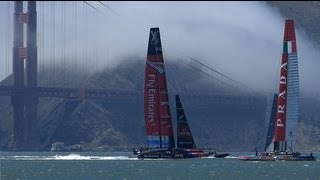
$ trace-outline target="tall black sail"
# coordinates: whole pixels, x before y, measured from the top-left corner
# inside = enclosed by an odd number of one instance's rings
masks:
[[[274,94],[272,106],[270,118],[269,122],[267,135],[265,145],[265,151],[273,151],[274,139],[275,125],[275,121],[277,108],[278,94]]]
[[[177,148],[191,149],[196,148],[191,131],[188,124],[186,116],[184,112],[182,104],[180,100],[179,95],[176,95],[175,98],[176,102],[177,126]]]

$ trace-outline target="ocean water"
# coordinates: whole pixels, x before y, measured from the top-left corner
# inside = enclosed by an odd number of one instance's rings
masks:
[[[17,153],[9,152],[0,152],[0,180],[16,180],[35,179],[39,180],[56,179],[62,180],[95,179],[117,179],[121,180],[140,179],[150,180],[151,179],[167,180],[182,179],[211,179],[218,180],[233,179],[237,180],[246,179],[285,179],[289,180],[296,179],[303,179],[316,180],[320,179],[320,152],[313,153],[318,159],[312,162],[303,161],[299,162],[278,161],[270,162],[241,161],[237,159],[239,155],[252,155],[255,153],[235,153],[231,152],[229,157],[223,158],[216,158],[210,157],[206,158],[167,160],[163,159],[159,160],[139,160],[130,152],[110,152],[98,153],[94,152],[70,153],[36,152],[38,153],[26,152]]]

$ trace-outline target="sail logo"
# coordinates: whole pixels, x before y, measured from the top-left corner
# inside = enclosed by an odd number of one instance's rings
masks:
[[[285,118],[286,106],[286,95],[287,77],[285,71],[287,71],[287,62],[283,62],[285,63],[281,64],[281,74],[279,83],[280,85],[280,92],[278,97],[279,97],[278,101],[279,103],[277,111],[277,117],[276,126],[279,127],[284,128],[284,123],[282,118]],[[279,99],[281,98],[282,100]]]
[[[191,134],[191,133],[187,131],[182,131],[184,132],[178,132],[178,135],[181,136],[190,136]]]
[[[155,112],[154,113],[155,99],[155,78],[156,78],[154,74],[151,74],[147,76],[148,78],[147,85],[146,83],[147,89],[147,102],[148,104],[147,109],[148,113],[147,118],[148,122],[150,123],[154,122],[154,118]]]
[[[153,45],[157,45],[158,44],[160,40],[159,39],[159,31],[157,30],[149,32],[151,33],[151,37],[150,44]]]
[[[179,115],[179,120],[183,119],[185,116],[186,115],[181,115],[180,117]]]
[[[279,97],[283,98],[281,99],[286,99],[285,95],[286,93],[285,89],[284,92],[283,90],[280,94],[279,92]],[[279,104],[279,106],[280,106],[280,105]]]
[[[283,52],[286,53],[292,53],[296,52],[296,42],[294,41],[285,41],[283,45]]]
[[[156,64],[152,62],[148,61],[147,60],[147,64],[157,71],[159,74],[163,74],[165,71],[163,67],[162,68],[162,64]]]
[[[288,62],[284,63],[281,65],[281,69],[284,68],[282,69],[287,70],[287,63]]]
[[[181,136],[191,136],[191,134],[190,130],[186,127],[181,127],[180,131],[178,131],[178,135]]]

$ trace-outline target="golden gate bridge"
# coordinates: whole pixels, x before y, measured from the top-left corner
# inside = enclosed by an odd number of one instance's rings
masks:
[[[124,100],[134,103],[143,100],[143,92],[133,90],[113,89],[94,89],[82,87],[78,88],[50,87],[38,84],[38,73],[43,67],[41,63],[45,49],[38,51],[37,43],[43,45],[44,37],[38,35],[38,29],[44,31],[45,21],[44,15],[39,21],[37,18],[37,5],[36,1],[27,1],[27,12],[24,12],[24,5],[23,1],[14,1],[13,24],[12,68],[12,74],[7,70],[6,77],[12,76],[13,84],[0,85],[0,96],[10,96],[13,110],[13,137],[12,135],[13,150],[19,151],[24,150],[37,151],[39,147],[39,129],[36,127],[38,119],[37,115],[38,111],[38,102],[40,97],[50,97],[70,99],[110,99],[119,101]],[[245,104],[252,104],[258,101],[265,103],[267,99],[261,97],[257,98],[250,96],[225,95],[197,93],[185,93],[184,95],[189,102],[202,103],[222,103]],[[51,66],[54,66],[55,48],[55,39],[57,36],[52,29],[51,35]],[[88,72],[87,68],[95,62],[88,63],[87,57],[88,53],[82,50],[84,54],[82,55],[84,60],[82,72],[87,76]],[[73,59],[77,59],[77,50],[76,45],[82,43],[83,46],[87,46],[87,38],[82,42],[77,42],[77,33],[75,33],[75,42],[72,51],[73,55]],[[64,6],[62,6],[62,30],[64,33],[63,41],[66,45],[66,31],[64,25],[66,22],[66,11]],[[74,8],[74,26],[77,21],[77,17],[76,8]],[[61,54],[67,53],[68,48],[62,48]],[[43,22],[40,28],[36,25],[38,21]],[[52,28],[56,26],[54,22],[51,23]],[[51,13],[54,13],[53,6],[51,6]],[[44,7],[39,8],[45,13]],[[40,59],[40,70],[38,63]],[[66,60],[63,55],[63,62]],[[85,2],[86,6],[89,3]],[[99,13],[102,11],[96,11]],[[8,69],[8,65],[5,67]]]

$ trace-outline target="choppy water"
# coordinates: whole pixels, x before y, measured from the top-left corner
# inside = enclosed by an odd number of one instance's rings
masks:
[[[178,160],[139,160],[129,152],[99,153],[78,153],[74,154],[70,153],[22,153],[0,152],[0,180],[13,179],[37,179],[41,180],[52,179],[125,179],[162,179],[224,179],[289,179],[305,179],[316,180],[320,179],[320,153],[313,153],[319,160],[312,162],[288,162],[284,161],[268,162],[249,162],[237,160],[239,155],[249,155],[254,153],[230,153],[229,157],[221,159],[217,158],[182,159]]]

